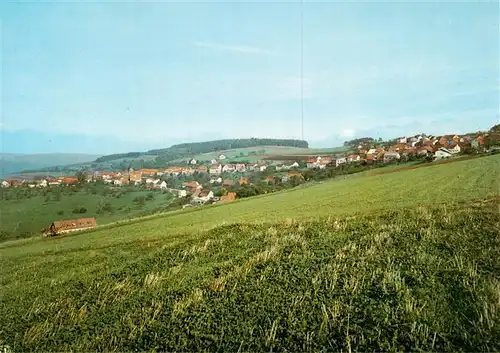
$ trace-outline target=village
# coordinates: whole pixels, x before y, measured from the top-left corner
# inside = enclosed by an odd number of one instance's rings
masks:
[[[185,162],[183,166],[172,166],[161,169],[147,169],[120,171],[89,171],[83,174],[84,181],[77,176],[48,177],[35,180],[4,179],[0,186],[4,188],[25,186],[30,188],[39,187],[43,188],[52,186],[67,185],[73,185],[83,181],[88,182],[101,181],[106,184],[119,187],[128,185],[143,186],[147,188],[173,191],[180,197],[184,197],[190,194],[196,197],[205,198],[209,196],[200,191],[200,185],[194,181],[185,183],[181,189],[172,189],[166,182],[166,177],[184,176],[188,177],[197,174],[204,174],[210,176],[209,184],[216,186],[232,186],[236,183],[242,185],[248,183],[248,179],[243,177],[237,179],[233,177],[223,178],[224,176],[239,175],[243,176],[248,173],[266,173],[268,183],[274,177],[268,172],[290,172],[286,175],[280,176],[285,183],[290,177],[299,175],[294,170],[335,168],[344,164],[357,163],[384,163],[409,158],[420,158],[427,157],[436,160],[453,157],[458,154],[485,151],[485,138],[491,134],[468,135],[455,135],[433,136],[418,135],[410,137],[399,137],[393,145],[386,147],[374,147],[371,143],[357,145],[357,153],[348,154],[344,153],[331,156],[317,156],[285,162],[270,163],[266,161],[260,161],[256,163],[227,163],[225,154],[220,154],[218,159],[212,159],[209,165],[203,165],[193,157]]]
[[[263,160],[253,163],[230,163],[223,153],[208,163],[191,158],[184,161],[183,165],[171,166],[165,168],[116,171],[82,171],[73,176],[45,177],[34,180],[5,179],[1,183],[2,188],[45,188],[71,186],[90,183],[101,183],[113,188],[129,187],[170,193],[183,201],[180,207],[185,208],[232,201],[237,199],[280,190],[284,188],[293,187],[316,177],[334,176],[336,172],[342,172],[351,168],[354,172],[361,171],[365,168],[381,167],[390,163],[405,163],[411,161],[430,161],[450,158],[487,151],[488,145],[485,141],[498,140],[498,135],[482,134],[427,136],[422,134],[414,136],[398,138],[388,145],[377,144],[372,141],[360,143],[356,146],[351,146],[348,153],[341,153],[303,157],[292,156],[293,159],[286,161]],[[50,234],[59,229],[65,232],[82,229],[83,222],[86,228],[96,226],[95,218],[81,220],[57,221],[43,233]],[[269,189],[261,185],[268,185]]]

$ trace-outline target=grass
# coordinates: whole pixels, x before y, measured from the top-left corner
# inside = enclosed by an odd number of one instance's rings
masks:
[[[29,198],[0,200],[0,214],[1,222],[0,229],[3,233],[3,239],[27,236],[34,233],[39,233],[41,229],[49,226],[53,221],[86,217],[96,217],[98,224],[105,224],[118,221],[125,218],[136,217],[159,208],[168,206],[173,199],[173,195],[154,192],[154,198],[145,202],[143,207],[134,202],[135,197],[146,196],[152,191],[135,191],[125,192],[126,188],[121,189],[115,188],[113,193],[105,195],[95,195],[87,193],[85,189],[73,193],[63,187],[59,202],[55,197],[55,192],[48,192],[46,196],[42,195],[43,190],[33,190],[39,194]],[[112,211],[98,212],[101,203],[110,203]],[[75,214],[71,212],[75,209],[82,206],[86,208],[87,212],[83,214]],[[119,192],[120,198],[115,197]]]
[[[3,270],[0,276],[1,319],[0,339],[15,351],[130,350],[181,351],[205,350],[218,351],[418,350],[431,351],[494,351],[500,349],[500,270],[499,155],[382,175],[325,182],[314,186],[189,211],[175,212],[126,225],[57,238],[10,242],[0,248]]]
[[[220,154],[224,154],[226,157],[226,162],[234,162],[243,161],[256,162],[261,160],[265,156],[288,154],[292,155],[295,154],[305,155],[317,153],[321,154],[346,151],[344,147],[326,148],[317,148],[313,149],[309,148],[304,148],[280,146],[257,146],[253,147],[235,149],[199,154],[192,157],[198,160],[205,160],[218,159]],[[251,152],[256,152],[259,151],[264,151],[258,155],[247,155]],[[173,163],[177,162],[186,162],[187,158],[174,160]],[[242,152],[244,156],[239,156]]]

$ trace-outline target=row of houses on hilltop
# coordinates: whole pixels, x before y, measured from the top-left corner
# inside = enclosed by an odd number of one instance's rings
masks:
[[[209,174],[214,175],[219,175],[223,173],[233,173],[237,172],[240,173],[257,171],[264,172],[267,168],[267,164],[260,162],[262,163],[256,163],[246,164],[242,163],[230,164],[232,163],[222,165],[221,163],[215,163],[210,166],[208,170]]]
[[[306,160],[307,169],[325,169],[327,166],[336,167],[346,163],[363,162],[388,162],[410,156],[422,157],[431,156],[436,159],[447,158],[472,148],[480,150],[485,148],[485,138],[490,134],[478,135],[456,135],[430,136],[420,135],[409,137],[401,137],[396,139],[396,143],[388,147],[380,147],[376,148],[369,145],[358,145],[358,153],[352,154],[345,157],[323,157],[319,156]]]

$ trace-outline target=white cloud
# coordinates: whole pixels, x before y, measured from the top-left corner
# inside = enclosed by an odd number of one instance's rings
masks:
[[[256,47],[243,45],[229,45],[216,43],[204,42],[195,42],[196,46],[222,50],[242,53],[253,54],[262,54],[271,55],[276,54],[272,51]]]

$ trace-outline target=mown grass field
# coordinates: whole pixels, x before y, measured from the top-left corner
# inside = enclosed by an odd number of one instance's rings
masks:
[[[195,210],[177,212],[132,223],[59,238],[24,240],[0,244],[2,264],[0,297],[1,343],[17,351],[119,350],[191,351],[205,349],[213,351],[421,350],[428,351],[494,351],[500,349],[500,272],[499,155],[376,176],[352,178]]]

